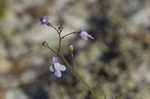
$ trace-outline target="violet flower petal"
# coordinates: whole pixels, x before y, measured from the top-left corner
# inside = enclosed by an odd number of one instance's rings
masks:
[[[61,71],[57,71],[57,69],[54,74],[55,76],[59,78],[63,76],[62,75]]]
[[[85,31],[84,32],[84,27],[82,26],[81,25],[79,34],[83,40],[88,40],[88,38],[93,39],[95,38],[93,37]]]
[[[64,66],[62,64],[58,63],[54,63],[54,68],[58,71],[64,70]]]
[[[54,56],[52,59],[53,63],[58,63],[59,61],[59,57]]]
[[[90,38],[93,39],[95,38],[93,37],[89,34],[86,35]]]
[[[48,16],[43,16],[45,17],[40,18],[40,25],[43,25],[48,24]]]
[[[94,39],[94,37],[93,37],[89,34],[86,32],[84,31],[80,33],[81,38],[84,40],[88,40],[88,38]]]
[[[61,71],[65,71],[66,70],[66,66],[61,64],[60,65],[59,70]]]
[[[54,65],[52,64],[49,68],[50,71],[52,72],[56,71],[54,69]]]
[[[81,32],[85,31],[84,30],[84,26],[81,26],[80,29]]]
[[[88,37],[82,33],[80,35],[83,40],[88,40]]]

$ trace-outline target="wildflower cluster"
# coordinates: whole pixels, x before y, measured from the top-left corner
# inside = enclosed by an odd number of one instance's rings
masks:
[[[56,51],[48,45],[48,44],[45,40],[42,44],[43,46],[48,48],[50,50],[56,55],[52,57],[52,62],[53,62],[49,67],[49,69],[56,77],[61,78],[62,76],[62,72],[63,72],[68,68],[82,83],[86,86],[93,96],[95,96],[95,99],[98,99],[98,97],[93,90],[88,84],[80,75],[70,64],[64,56],[62,52],[62,46],[61,48],[62,41],[64,38],[70,35],[75,34],[77,33],[83,40],[94,39],[94,37],[89,34],[85,31],[83,25],[81,28],[80,26],[80,31],[78,32],[72,32],[62,36],[61,33],[63,31],[63,27],[61,24],[58,28],[52,25],[48,20],[48,16],[45,16],[41,18],[40,21],[40,25],[47,25],[47,26],[52,28],[57,32],[58,36],[58,42],[59,42],[57,51]],[[74,48],[75,47],[71,44],[69,47],[69,48],[73,53]],[[61,64],[60,61],[61,63],[60,58],[64,63],[66,65]]]
[[[80,31],[79,32],[75,32],[69,33],[68,34],[61,37],[60,34],[62,31],[62,27],[61,29],[62,26],[58,28],[58,29],[51,25],[48,21],[48,16],[45,16],[41,18],[40,21],[40,25],[46,25],[50,26],[55,29],[58,33],[59,35],[59,48],[58,48],[60,51],[61,43],[61,39],[65,38],[65,37],[70,35],[74,33],[78,33],[83,40],[88,40],[90,37],[90,39],[94,39],[94,37],[93,37],[85,31],[83,26],[80,27]],[[50,67],[50,71],[55,73],[53,74],[57,77],[62,77],[62,73],[61,72],[66,70],[66,66],[59,63],[60,61],[59,62],[59,58],[60,57],[57,56],[53,57],[52,62],[53,60],[53,63]],[[73,46],[72,44],[71,46],[68,47],[72,49],[73,47]]]

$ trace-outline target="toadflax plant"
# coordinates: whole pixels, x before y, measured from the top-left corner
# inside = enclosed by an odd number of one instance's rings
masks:
[[[53,55],[52,62],[54,62],[50,65],[49,70],[54,73],[55,76],[59,78],[63,77],[62,76],[62,73],[67,69],[68,69],[83,83],[95,98],[96,99],[98,99],[98,97],[93,90],[88,84],[81,76],[70,64],[64,56],[63,53],[61,45],[62,47],[62,40],[66,37],[70,35],[75,34],[77,33],[83,40],[94,39],[94,37],[93,37],[85,31],[83,25],[81,28],[80,26],[80,31],[78,32],[72,32],[62,36],[63,26],[61,25],[58,27],[53,26],[48,20],[48,16],[45,16],[41,18],[40,21],[40,25],[47,25],[47,26],[52,28],[57,32],[58,36],[58,47],[57,51],[50,47],[46,41],[45,41],[41,44],[45,47],[46,47],[56,55],[54,57]],[[73,45],[70,45],[69,47],[72,51],[73,49]],[[61,64],[60,61],[61,60],[66,64]]]

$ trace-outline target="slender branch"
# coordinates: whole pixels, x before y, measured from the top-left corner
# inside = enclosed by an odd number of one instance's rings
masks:
[[[49,22],[49,23],[46,25],[51,27],[58,33],[59,43],[57,54],[58,54],[61,48],[61,39],[62,41],[61,34],[62,30],[60,29],[58,29]]]
[[[63,39],[68,36],[74,34],[78,32],[72,32],[67,34],[63,36],[62,35],[62,39]]]
[[[66,59],[62,53],[61,51],[60,54],[61,55],[59,55],[62,60],[71,71],[80,81],[84,84],[95,98],[96,99],[100,99],[98,97],[93,90],[88,84],[81,76],[76,70],[74,70],[70,64]]]
[[[45,40],[42,44],[43,46],[48,48],[49,49],[56,55],[57,55],[57,51],[56,53],[55,50],[50,47],[46,41]]]
[[[59,44],[57,53],[59,53],[61,48],[61,41],[62,39],[60,34],[62,33],[58,33],[59,35]]]
[[[46,25],[52,27],[58,34],[60,32],[57,28],[50,23],[49,23]]]
[[[52,48],[48,46],[47,48],[51,50],[55,55],[57,55],[57,51],[56,53]]]

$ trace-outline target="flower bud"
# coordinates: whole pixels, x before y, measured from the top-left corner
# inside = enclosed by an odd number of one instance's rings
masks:
[[[61,24],[58,28],[61,33],[64,28],[63,24]]]
[[[43,41],[42,44],[45,48],[46,47],[48,46],[48,43],[45,41]]]
[[[73,44],[69,45],[69,50],[72,51],[74,50],[74,46],[72,45]]]

